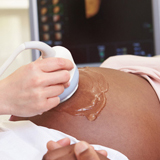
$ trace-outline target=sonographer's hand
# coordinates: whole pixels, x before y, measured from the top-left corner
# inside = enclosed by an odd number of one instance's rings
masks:
[[[59,95],[64,91],[64,88],[69,86],[70,75],[68,71],[73,68],[72,62],[66,59],[60,58],[49,58],[43,59],[39,58],[39,59],[31,63],[21,67],[9,76],[6,78],[0,81],[0,114],[11,114],[16,116],[27,117],[36,115],[44,112],[56,106],[60,103]]]
[[[107,156],[107,152],[103,150],[101,151],[95,151],[92,146],[91,146],[87,143],[82,141],[74,145],[69,145],[69,140],[65,139],[63,139],[57,142],[50,141],[47,145],[48,151],[45,155],[44,154],[43,160],[57,160],[55,159],[62,160],[108,160]]]

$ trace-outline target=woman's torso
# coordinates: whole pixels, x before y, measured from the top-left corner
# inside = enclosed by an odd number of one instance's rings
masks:
[[[79,87],[75,94],[68,101],[61,104],[56,108],[49,111],[40,116],[37,116],[29,118],[35,124],[59,130],[65,133],[75,137],[80,140],[84,140],[90,143],[94,144],[98,144],[115,149],[126,155],[130,160],[138,160],[136,159],[145,160],[156,160],[160,159],[160,107],[158,99],[155,92],[149,83],[144,79],[136,75],[110,69],[102,68],[86,68],[84,69],[80,69],[80,80]],[[108,88],[105,92],[105,106],[100,112],[95,120],[90,121],[84,116],[77,116],[73,115],[75,112],[71,115],[69,110],[59,111],[58,107],[63,109],[66,105],[71,104],[72,108],[76,105],[84,104],[88,103],[88,96],[81,89],[90,86],[89,79],[85,78],[84,72],[92,72],[92,76],[95,81],[100,81],[100,87]],[[11,120],[19,120],[24,118],[16,118],[16,117]],[[101,76],[103,80],[95,79]],[[83,96],[79,96],[83,94]],[[90,98],[93,96],[89,96]]]

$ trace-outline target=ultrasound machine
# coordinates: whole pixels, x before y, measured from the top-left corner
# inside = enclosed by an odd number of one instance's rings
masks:
[[[160,54],[160,15],[159,11],[160,5],[160,0],[127,0],[30,0],[30,16],[31,36],[31,40],[36,41],[42,41],[51,46],[63,46],[70,50],[71,53],[75,62],[78,66],[98,66],[108,57],[116,55],[125,55],[127,54],[143,56],[154,56]],[[37,50],[33,50],[32,57],[33,62],[42,54]]]

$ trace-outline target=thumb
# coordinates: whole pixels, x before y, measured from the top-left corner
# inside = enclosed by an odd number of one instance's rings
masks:
[[[77,160],[100,160],[99,157],[94,149],[87,143],[83,141],[80,142],[76,144],[75,145],[74,150]]]

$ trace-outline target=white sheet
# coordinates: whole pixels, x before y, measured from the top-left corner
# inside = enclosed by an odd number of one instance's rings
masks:
[[[63,138],[68,137],[71,139],[71,144],[76,143],[79,141],[73,137],[70,136],[56,130],[50,129],[44,127],[36,126],[36,125],[29,121],[25,121],[13,122],[5,121],[0,123],[0,159],[3,160],[41,160],[43,156],[46,152],[47,150],[46,145],[49,140],[51,140],[56,141]],[[107,151],[108,153],[108,158],[112,160],[128,160],[128,158],[119,152],[115,150],[105,147],[98,145],[93,145],[95,149],[100,150],[102,149]]]
[[[2,121],[9,120],[10,116],[11,115],[0,115],[0,123]]]

